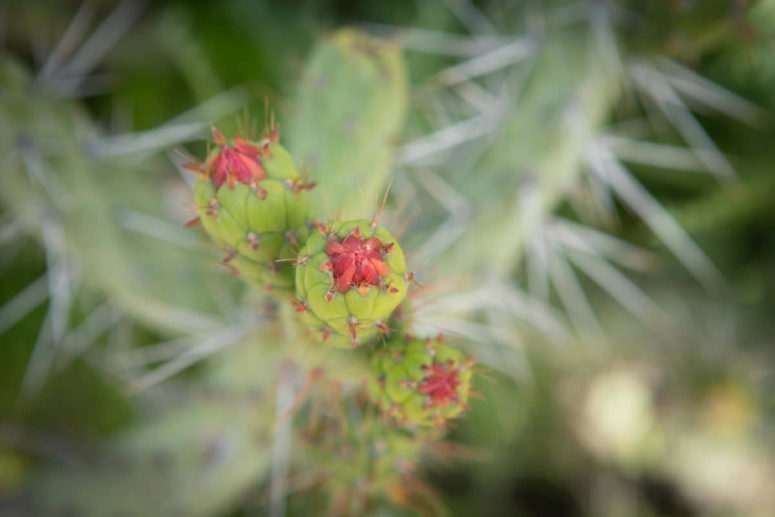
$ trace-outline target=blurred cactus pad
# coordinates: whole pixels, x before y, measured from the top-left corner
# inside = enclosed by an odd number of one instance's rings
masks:
[[[775,423],[772,314],[775,309],[775,181],[771,144],[775,135],[775,0],[662,1],[606,0],[396,0],[392,2],[146,1],[123,0],[51,2],[34,0],[0,4],[0,516],[469,516],[771,516],[775,507]]]

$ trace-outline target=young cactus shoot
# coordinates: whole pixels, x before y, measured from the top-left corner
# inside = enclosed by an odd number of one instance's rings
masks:
[[[238,135],[231,144],[216,128],[212,131],[216,147],[210,153],[204,163],[194,161],[185,167],[199,175],[194,191],[198,220],[207,233],[222,249],[225,256],[224,261],[233,273],[240,276],[255,287],[269,289],[279,288],[290,290],[293,284],[293,268],[277,260],[296,255],[299,245],[308,235],[312,211],[306,198],[306,191],[315,185],[302,182],[290,156],[278,142],[279,132],[273,127],[261,141],[244,140]]]
[[[445,427],[448,420],[459,416],[468,406],[468,399],[471,392],[471,381],[473,360],[447,344],[442,337],[425,339],[391,340],[372,360],[372,377],[369,384],[370,397],[378,406],[396,419],[401,425],[419,427]]]
[[[334,223],[330,227],[321,224],[299,253],[296,275],[296,293],[307,323],[320,331],[321,337],[337,346],[356,347],[380,331],[387,331],[386,321],[405,297],[407,291],[406,268],[403,253],[398,243],[385,228],[364,219],[348,222]]]

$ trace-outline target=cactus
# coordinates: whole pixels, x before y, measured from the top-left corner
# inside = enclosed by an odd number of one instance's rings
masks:
[[[361,217],[369,210],[386,182],[390,169],[393,147],[407,110],[407,80],[399,47],[373,38],[354,30],[342,30],[316,48],[304,72],[297,100],[299,114],[289,121],[288,130],[291,151],[300,162],[311,169],[311,177],[320,183],[312,197],[326,215],[336,213],[344,220]],[[344,192],[357,190],[360,195],[342,196]]]
[[[320,506],[327,506],[330,513],[337,513],[334,508],[349,508],[349,512],[339,512],[355,515],[368,513],[365,504],[380,499],[392,499],[394,504],[400,504],[395,497],[395,492],[404,489],[411,490],[411,485],[418,483],[415,473],[420,455],[428,442],[409,433],[396,432],[386,420],[378,417],[368,399],[360,393],[358,397],[343,398],[338,396],[316,397],[315,404],[316,411],[301,421],[298,443],[301,447],[298,456],[310,468],[320,469],[325,477],[322,501],[314,502]]]
[[[468,399],[471,392],[472,360],[447,344],[442,337],[421,339],[391,340],[372,360],[372,376],[369,383],[369,393],[374,402],[403,425],[425,427],[429,426],[444,427],[449,419],[459,416],[468,406]]]
[[[273,420],[264,399],[279,361],[273,350],[292,355],[298,329],[333,327],[347,347],[388,329],[386,322],[407,294],[406,268],[401,248],[385,228],[364,220],[331,223],[331,240],[311,224],[316,211],[308,195],[312,185],[300,176],[288,152],[280,146],[275,125],[259,141],[241,134],[229,141],[214,129],[215,148],[200,162],[195,160],[185,166],[197,174],[193,196],[198,223],[227,257],[226,264],[250,285],[263,289],[273,287],[272,303],[285,303],[285,295],[298,287],[295,276],[306,267],[299,262],[301,248],[311,251],[310,236],[323,246],[316,250],[330,266],[330,271],[310,271],[336,286],[331,307],[343,304],[348,309],[347,328],[332,320],[330,312],[310,310],[302,320],[313,326],[286,320],[280,310],[278,320],[238,348],[222,352],[215,364],[229,363],[231,374],[220,379],[216,390],[209,389],[213,378],[200,372],[198,379],[207,389],[185,391],[185,399],[136,424],[108,442],[106,450],[94,450],[97,461],[73,468],[64,466],[43,469],[32,482],[23,504],[35,514],[46,515],[73,512],[89,516],[120,511],[133,515],[204,515],[221,511],[265,474]],[[33,206],[47,206],[46,219],[24,218],[33,233],[48,225],[61,225],[71,256],[87,273],[89,284],[102,289],[131,314],[171,338],[198,339],[221,323],[215,316],[212,286],[221,290],[235,285],[208,271],[203,260],[191,254],[193,239],[182,233],[174,236],[188,246],[182,249],[116,225],[124,207],[152,209],[163,201],[99,173],[109,167],[120,167],[101,144],[106,140],[74,103],[29,88],[30,77],[15,63],[3,62],[8,72],[1,105],[0,144],[6,150],[3,202],[13,213],[24,214]],[[376,95],[360,106],[375,131],[359,131],[358,142],[326,147],[340,158],[351,154],[355,159],[343,177],[350,182],[368,166],[373,171],[371,191],[382,189],[388,169],[391,140],[403,115],[405,98],[403,73],[398,50],[371,42],[359,57],[368,71],[365,85]],[[141,249],[154,249],[145,259],[163,257],[158,263],[173,269],[166,274],[131,260]],[[375,474],[379,483],[395,478],[395,465],[386,455]],[[185,299],[186,307],[206,308],[211,312],[175,311],[159,300]],[[353,354],[354,370],[368,374],[364,354]],[[348,83],[348,65],[333,67],[338,77]],[[319,282],[301,283],[307,299]],[[28,170],[35,157],[43,160],[44,170]],[[175,360],[147,373],[160,375]],[[396,429],[380,427],[379,436],[390,436]],[[149,382],[133,382],[130,388],[153,385]],[[150,296],[149,284],[164,295]],[[361,46],[369,40],[351,35]],[[339,384],[334,364],[330,377]],[[327,175],[329,171],[313,167],[314,172]],[[401,434],[385,441],[401,442]],[[83,135],[88,135],[89,147],[83,145]],[[326,189],[341,179],[332,178]]]
[[[190,167],[200,176],[194,183],[197,222],[225,255],[224,265],[261,292],[258,297],[272,316],[260,319],[264,331],[234,349],[208,348],[233,366],[213,391],[208,369],[181,379],[207,385],[207,389],[175,390],[184,399],[152,418],[142,417],[98,455],[102,460],[74,468],[47,469],[34,484],[31,511],[36,514],[204,514],[228,512],[238,498],[266,477],[274,417],[263,400],[282,355],[311,368],[320,367],[330,389],[341,391],[340,412],[324,407],[333,422],[294,454],[292,477],[301,466],[325,467],[328,482],[315,487],[332,501],[329,513],[377,513],[367,499],[385,497],[398,484],[412,485],[403,469],[415,459],[433,431],[464,412],[471,394],[472,361],[439,339],[407,339],[397,308],[421,329],[445,327],[420,313],[436,300],[410,305],[404,301],[413,275],[407,275],[401,248],[385,229],[362,219],[384,185],[406,106],[406,81],[398,49],[354,31],[341,31],[319,46],[306,68],[283,142],[292,153],[280,147],[275,126],[260,140],[241,133],[231,141],[214,131],[215,149]],[[475,275],[476,292],[439,305],[445,315],[485,309],[475,324],[447,316],[448,327],[485,342],[493,338],[513,341],[511,316],[534,305],[509,296],[515,267],[526,253],[547,264],[559,295],[584,309],[585,298],[565,269],[559,233],[545,219],[564,207],[581,180],[594,182],[601,205],[613,192],[636,209],[654,207],[633,182],[623,184],[614,159],[591,177],[600,150],[615,149],[618,128],[610,125],[634,76],[628,57],[639,45],[610,46],[605,2],[589,5],[590,23],[559,27],[551,15],[537,37],[529,33],[533,70],[502,73],[503,64],[519,62],[520,44],[504,20],[524,17],[504,16],[488,27],[486,9],[456,9],[482,30],[470,38],[457,34],[443,50],[445,67],[458,50],[466,60],[437,75],[416,93],[419,114],[398,157],[411,170],[396,181],[400,201],[422,207],[430,194],[451,217],[430,237],[431,209],[408,230],[436,273]],[[46,251],[51,296],[49,315],[64,331],[40,342],[57,360],[70,352],[70,325],[81,322],[80,279],[89,291],[98,291],[144,334],[146,324],[167,339],[197,339],[215,326],[253,326],[257,306],[237,298],[239,282],[214,273],[195,251],[193,232],[174,234],[173,244],[158,237],[161,225],[147,224],[142,236],[125,213],[166,214],[170,204],[155,161],[117,160],[92,142],[106,140],[75,100],[45,93],[46,70],[35,81],[3,63],[0,73],[0,145],[3,169],[2,205]],[[201,101],[218,91],[220,66],[204,66],[209,49],[201,30],[181,39],[186,24],[170,17],[168,44],[185,58],[181,68]],[[321,396],[312,389],[286,415],[298,429],[318,407]],[[69,263],[83,273],[73,288],[74,310],[56,296]],[[54,66],[71,45],[84,19],[80,17],[48,62]],[[381,418],[352,386],[366,379],[373,400],[389,418]],[[657,31],[644,53],[649,67],[655,46],[683,41]],[[107,348],[86,358],[98,369],[121,354]],[[692,14],[690,39],[718,26]],[[638,304],[638,293],[614,276],[613,290]],[[480,357],[505,370],[507,356],[491,350]],[[349,349],[388,331],[387,344]],[[463,148],[473,134],[489,136],[481,149]],[[576,239],[569,261],[596,244]],[[76,63],[94,55],[96,37],[75,58]],[[278,70],[290,62],[285,55],[265,60]],[[695,145],[699,160],[715,153],[705,145]],[[176,360],[201,353],[198,347],[184,348]],[[327,226],[312,222],[336,213],[340,214]],[[293,317],[288,299],[292,294],[301,317]],[[541,294],[541,268],[531,278]],[[428,136],[427,123],[447,126]],[[305,168],[320,187],[310,191]],[[505,44],[491,29],[507,29]],[[419,146],[432,160],[415,160]],[[188,128],[172,123],[168,135]],[[661,221],[652,209],[646,223]],[[221,23],[209,32],[220,38]],[[286,27],[263,19],[265,27]],[[424,35],[413,30],[408,42]],[[686,88],[686,76],[673,78]],[[471,116],[474,124],[453,120]],[[707,216],[696,224],[714,225]],[[207,51],[192,52],[191,42]],[[444,29],[443,15],[433,25]],[[680,98],[667,103],[680,109]],[[170,395],[160,386],[153,394]],[[549,256],[539,255],[549,242]]]
[[[320,224],[320,231],[312,236],[298,254],[296,276],[296,294],[299,299],[298,306],[306,323],[320,331],[323,338],[338,346],[357,346],[377,332],[389,333],[386,320],[405,297],[407,289],[405,263],[403,253],[398,243],[385,228],[365,219],[347,222],[334,223],[330,228]]]
[[[293,285],[291,264],[279,264],[277,260],[295,255],[300,242],[304,242],[308,234],[308,214],[312,211],[305,195],[315,184],[302,182],[287,151],[278,144],[279,134],[276,127],[272,127],[261,142],[246,141],[236,136],[233,144],[229,144],[217,129],[212,129],[217,148],[212,151],[204,163],[194,162],[185,166],[199,175],[195,187],[195,199],[198,217],[194,222],[200,222],[211,238],[225,250],[225,261],[250,284],[269,289]]]

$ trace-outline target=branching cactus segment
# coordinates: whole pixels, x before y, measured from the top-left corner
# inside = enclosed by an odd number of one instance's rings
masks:
[[[357,347],[378,332],[389,333],[385,322],[405,297],[407,289],[406,268],[403,253],[398,243],[385,228],[367,220],[333,223],[330,227],[322,224],[318,225],[318,231],[309,237],[305,247],[300,251],[297,261],[296,278],[297,310],[303,313],[304,321],[312,327],[319,330],[323,339],[341,347]]]
[[[226,253],[225,263],[249,283],[260,288],[279,288],[284,297],[295,291],[294,305],[304,327],[319,340],[340,348],[356,348],[380,333],[389,340],[385,347],[373,353],[369,392],[375,403],[404,426],[444,428],[448,420],[461,414],[468,406],[472,361],[440,339],[411,339],[399,331],[392,337],[389,322],[406,295],[414,274],[407,272],[403,251],[394,237],[376,219],[313,223],[306,192],[314,186],[301,180],[290,156],[279,144],[277,128],[270,128],[261,141],[250,141],[237,136],[230,143],[214,128],[215,147],[204,162],[194,161],[186,166],[199,175],[195,188],[198,220],[207,233]]]
[[[448,420],[458,416],[468,408],[468,398],[472,391],[471,382],[473,360],[446,344],[442,337],[434,339],[411,339],[407,341],[393,340],[372,359],[372,376],[369,382],[369,392],[372,399],[378,406],[396,419],[400,424],[408,426],[427,427],[433,426],[443,428]]]
[[[195,188],[195,198],[198,220],[209,235],[225,252],[224,262],[233,272],[255,287],[293,289],[293,266],[278,260],[295,256],[310,232],[310,206],[305,193],[315,185],[302,181],[289,154],[278,142],[279,134],[273,127],[261,141],[244,140],[238,136],[230,144],[216,128],[213,133],[216,146],[203,163],[195,161],[185,166],[199,175]]]

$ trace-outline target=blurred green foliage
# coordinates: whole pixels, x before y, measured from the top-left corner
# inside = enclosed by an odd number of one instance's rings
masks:
[[[773,157],[775,2],[505,2],[501,1],[391,2],[179,2],[122,3],[128,25],[73,90],[66,76],[34,81],[72,20],[80,19],[89,34],[112,13],[115,2],[19,2],[0,5],[0,150],[0,514],[104,514],[109,507],[129,514],[260,515],[268,512],[277,374],[291,339],[272,316],[276,310],[213,264],[218,257],[183,227],[188,193],[168,147],[182,145],[202,155],[209,122],[234,134],[243,107],[260,122],[267,100],[289,145],[318,182],[322,218],[342,213],[367,217],[389,177],[396,180],[388,202],[409,225],[404,238],[431,283],[417,301],[419,314],[437,290],[499,282],[529,282],[526,262],[531,236],[546,229],[525,223],[520,187],[538,185],[541,214],[581,221],[579,199],[587,196],[586,155],[598,136],[624,135],[666,145],[684,145],[683,136],[604,51],[614,45],[621,59],[673,60],[759,106],[758,116],[744,122],[716,114],[707,102],[689,102],[703,128],[735,168],[736,178],[723,182],[688,167],[669,170],[646,163],[627,163],[629,170],[703,250],[725,278],[717,290],[704,290],[625,200],[612,200],[618,216],[598,219],[600,229],[650,251],[648,266],[627,275],[672,321],[652,326],[635,320],[590,277],[579,280],[605,336],[571,338],[562,347],[536,329],[536,321],[497,320],[489,312],[451,308],[452,320],[477,324],[469,348],[485,365],[470,416],[456,424],[448,439],[418,453],[415,440],[396,437],[396,457],[422,457],[421,469],[408,477],[416,493],[394,484],[360,507],[356,464],[396,473],[393,463],[373,461],[371,415],[356,403],[324,399],[322,411],[345,411],[350,427],[320,427],[337,438],[325,443],[299,429],[290,479],[310,482],[291,489],[287,513],[304,516],[324,507],[331,513],[490,515],[769,515],[773,507],[772,315],[775,310],[775,241]],[[424,161],[410,162],[411,145],[455,122],[476,117],[477,89],[508,94],[482,140],[464,141]],[[482,55],[510,37],[535,45],[530,67],[455,83],[448,67]],[[478,37],[434,43],[433,34],[400,31],[383,44],[336,28],[353,24],[384,35],[386,25]],[[297,363],[330,368],[344,357],[297,349]],[[594,21],[600,6],[613,21],[612,42]],[[446,220],[454,230],[447,247],[435,240]],[[362,366],[357,356],[340,369],[352,379]],[[563,308],[564,294],[553,287],[546,302]],[[309,423],[314,409],[305,406],[296,420]],[[429,169],[443,182],[425,190]],[[327,89],[317,89],[320,74],[332,74]],[[459,205],[443,184],[466,198]],[[511,343],[495,343],[505,327]],[[7,308],[27,309],[17,320]]]

